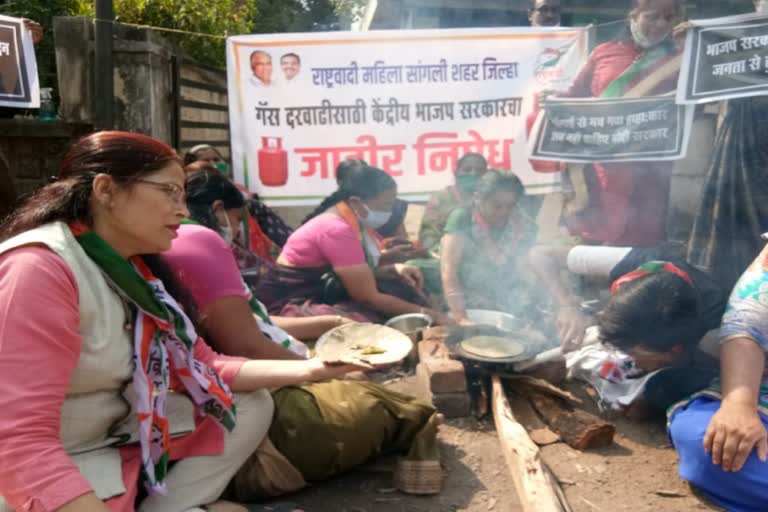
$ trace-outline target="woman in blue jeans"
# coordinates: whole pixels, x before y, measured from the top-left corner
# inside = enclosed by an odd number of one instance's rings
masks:
[[[768,383],[765,352],[768,348],[768,245],[741,277],[730,298],[721,328],[721,380],[670,411],[670,434],[680,459],[680,476],[698,488],[713,501],[731,511],[746,512],[768,510],[768,408]]]

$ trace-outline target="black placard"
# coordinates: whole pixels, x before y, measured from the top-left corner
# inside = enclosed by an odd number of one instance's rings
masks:
[[[535,135],[529,147],[532,159],[553,160],[572,162],[605,162],[651,160],[676,160],[685,156],[692,118],[692,107],[677,105],[673,96],[659,97],[576,100],[570,99],[553,99],[545,102],[534,131]]]

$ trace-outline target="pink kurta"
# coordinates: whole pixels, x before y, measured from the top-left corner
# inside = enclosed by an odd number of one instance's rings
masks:
[[[93,490],[63,448],[60,437],[60,412],[80,351],[78,292],[75,277],[62,258],[43,246],[25,246],[0,255],[0,412],[0,494],[17,511],[52,511]],[[220,454],[223,450],[224,434],[213,419],[202,419],[194,433],[171,440],[171,458],[175,460],[192,456]],[[127,493],[106,501],[112,511],[132,511],[139,483],[140,450],[137,444],[121,449],[123,476]],[[240,369],[244,359],[217,355],[205,343],[196,343],[195,358],[213,368],[230,386]]]

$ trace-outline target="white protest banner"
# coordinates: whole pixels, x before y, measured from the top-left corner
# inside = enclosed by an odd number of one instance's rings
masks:
[[[22,108],[40,108],[40,94],[36,60],[31,33],[26,29],[22,19],[0,15],[0,106]]]
[[[227,40],[229,100],[234,177],[273,205],[314,204],[336,189],[335,168],[345,158],[362,158],[396,178],[400,195],[417,201],[453,182],[453,174],[458,158],[469,151],[485,154],[490,167],[513,171],[520,176],[530,194],[560,190],[560,173],[535,173],[529,165],[526,148],[526,119],[532,111],[535,95],[542,90],[562,90],[568,87],[588,55],[588,31],[581,29],[502,28],[490,29],[391,31],[234,36]]]
[[[727,99],[763,95],[768,94],[768,16],[764,14],[751,14],[704,20],[695,20],[690,22],[691,26],[687,34],[682,66],[677,91],[677,102],[683,104],[699,104]]]

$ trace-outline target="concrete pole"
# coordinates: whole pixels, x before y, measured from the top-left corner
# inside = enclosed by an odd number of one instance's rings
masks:
[[[95,83],[95,106],[94,111],[96,115],[95,124],[97,129],[104,130],[111,130],[114,125],[113,112],[114,94],[113,71],[113,29],[114,11],[113,0],[95,0],[95,7]]]

